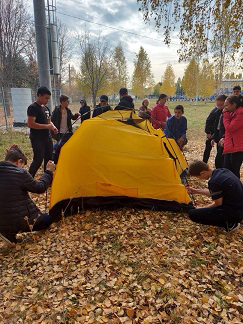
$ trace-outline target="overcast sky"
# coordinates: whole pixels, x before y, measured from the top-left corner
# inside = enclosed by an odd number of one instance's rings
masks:
[[[75,34],[84,30],[85,26],[89,28],[90,32],[104,36],[108,39],[113,49],[119,42],[121,43],[126,57],[130,76],[132,75],[134,64],[135,54],[138,53],[140,46],[144,47],[150,59],[155,81],[159,83],[168,63],[172,63],[176,78],[183,76],[186,63],[178,63],[178,57],[177,53],[179,40],[175,31],[172,36],[172,43],[169,49],[162,41],[162,32],[157,32],[152,24],[145,24],[143,20],[142,13],[138,12],[139,7],[136,0],[101,0],[97,1],[87,0],[56,0],[57,10],[57,16],[60,21],[67,26],[69,30]],[[125,31],[114,30],[83,21],[84,19],[123,30]],[[28,0],[30,13],[33,14],[33,0]],[[77,19],[60,14],[62,13],[81,18]],[[126,31],[141,35],[141,36],[134,35],[124,32]]]

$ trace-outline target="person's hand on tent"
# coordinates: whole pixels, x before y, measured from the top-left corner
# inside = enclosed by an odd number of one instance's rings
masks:
[[[49,160],[46,166],[46,170],[53,172],[55,171],[55,167],[56,167],[53,161]]]

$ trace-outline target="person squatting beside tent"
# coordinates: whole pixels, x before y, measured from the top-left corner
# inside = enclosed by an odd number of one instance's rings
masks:
[[[8,149],[5,157],[5,161],[0,162],[0,237],[9,243],[12,242],[17,242],[16,235],[17,233],[22,232],[39,231],[48,228],[52,222],[52,217],[47,214],[42,214],[30,197],[28,193],[29,192],[40,194],[45,192],[52,182],[53,177],[53,173],[55,169],[55,164],[51,160],[46,164],[45,173],[39,181],[35,180],[29,172],[24,167],[27,163],[27,159],[25,155],[17,145],[14,145]]]

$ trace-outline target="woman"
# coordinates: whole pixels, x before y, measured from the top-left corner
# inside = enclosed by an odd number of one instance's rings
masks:
[[[150,119],[151,117],[151,109],[149,107],[149,99],[147,98],[145,98],[142,103],[142,105],[139,110],[138,112],[138,116],[141,118],[146,119]]]
[[[228,169],[234,173],[240,179],[240,169],[243,159],[243,106],[241,97],[234,96],[230,96],[226,99],[225,106],[223,113],[223,120],[225,129],[224,152],[225,155],[224,160],[224,167]]]
[[[167,100],[167,95],[165,94],[161,94],[158,99],[157,104],[153,109],[151,114],[153,127],[156,129],[162,128],[160,129],[164,130],[165,129],[167,117],[168,118],[172,116],[169,110],[169,109],[165,104]]]

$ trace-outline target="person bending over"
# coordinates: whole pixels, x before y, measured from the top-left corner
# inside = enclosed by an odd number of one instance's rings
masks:
[[[241,182],[230,170],[223,168],[212,170],[204,161],[194,161],[189,166],[189,174],[200,179],[208,180],[208,189],[202,189],[188,188],[189,192],[193,194],[200,194],[212,197],[213,202],[205,207],[198,207],[189,211],[189,218],[194,222],[207,225],[222,227],[228,232],[234,231],[238,229],[243,218],[243,186]]]
[[[181,105],[177,105],[174,110],[175,115],[171,117],[167,120],[165,132],[167,138],[174,138],[181,150],[184,146],[188,142],[186,137],[187,125],[187,121],[186,117],[183,116],[184,112],[184,107]]]
[[[16,234],[20,232],[26,232],[42,230],[50,226],[52,222],[52,217],[47,214],[42,214],[30,197],[28,192],[37,193],[44,193],[51,184],[55,167],[54,163],[50,161],[47,163],[45,172],[42,178],[37,182],[24,167],[27,163],[27,159],[25,155],[17,145],[13,145],[7,152],[4,162],[0,162],[0,237],[5,241],[9,243],[13,242],[17,242],[16,238]]]

